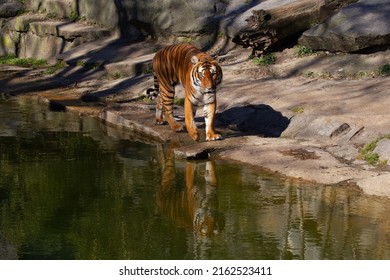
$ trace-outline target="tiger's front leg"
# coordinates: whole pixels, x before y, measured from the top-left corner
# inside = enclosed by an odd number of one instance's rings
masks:
[[[187,131],[193,140],[198,141],[199,139],[199,134],[198,129],[195,123],[194,118],[196,111],[196,105],[192,104],[190,100],[187,98],[186,97],[184,106],[185,116],[185,122],[187,130]]]
[[[215,133],[214,128],[214,123],[216,108],[216,102],[214,102],[204,105],[204,115],[206,127],[206,141],[211,141],[218,140],[222,139],[222,135]]]

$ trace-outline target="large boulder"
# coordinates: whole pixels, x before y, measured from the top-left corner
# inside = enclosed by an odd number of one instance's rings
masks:
[[[20,12],[23,7],[21,3],[19,1],[13,0],[14,1],[10,0],[8,1],[2,0],[4,1],[0,1],[0,18],[14,17],[15,16]]]
[[[108,30],[92,26],[82,24],[78,22],[56,21],[41,21],[31,22],[29,25],[29,31],[21,34],[20,43],[21,46],[19,54],[20,57],[32,57],[46,60],[50,63],[55,63],[57,55],[69,50],[84,43],[97,40],[110,34]]]
[[[389,139],[386,138],[379,141],[378,142],[376,147],[373,152],[374,153],[378,154],[379,158],[381,161],[385,161],[389,166],[390,164],[390,139]]]
[[[174,36],[194,37],[201,35],[213,33],[217,33],[218,29],[218,16],[223,14],[224,10],[227,5],[226,1],[220,0],[163,0],[165,1],[157,0],[142,1],[140,0],[123,0],[122,5],[126,12],[122,17],[122,24],[132,25],[139,29],[145,34],[158,37],[175,35]]]
[[[339,12],[322,23],[304,32],[299,41],[300,44],[314,50],[327,50],[333,52],[354,52],[376,46],[390,45],[390,0],[361,0],[356,3],[351,4],[339,10]]]
[[[162,37],[171,36],[182,36],[190,38],[199,35],[214,33],[216,34],[218,29],[218,16],[222,16],[228,1],[222,0],[128,0],[117,1],[113,0],[28,0],[28,7],[34,11],[43,11],[64,18],[80,18],[103,26],[112,29],[116,29],[122,33],[121,35],[135,35],[134,29],[138,30],[138,35]]]

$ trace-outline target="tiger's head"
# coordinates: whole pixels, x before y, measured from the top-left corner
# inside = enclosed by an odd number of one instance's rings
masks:
[[[216,93],[216,89],[218,85],[222,82],[222,70],[218,62],[212,59],[208,55],[206,59],[198,58],[197,56],[193,56],[191,59],[193,66],[191,73],[191,77],[192,83],[194,87],[199,93],[206,94],[212,94]]]

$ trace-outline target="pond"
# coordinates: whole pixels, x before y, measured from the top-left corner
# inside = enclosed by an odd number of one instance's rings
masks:
[[[358,188],[342,186],[316,186],[278,178],[254,168],[216,159],[204,161],[175,160],[172,150],[176,144],[155,144],[135,137],[118,138],[118,130],[104,125],[95,119],[74,114],[50,111],[28,98],[2,97],[0,101],[0,259],[216,259],[390,259],[390,199],[364,195]]]

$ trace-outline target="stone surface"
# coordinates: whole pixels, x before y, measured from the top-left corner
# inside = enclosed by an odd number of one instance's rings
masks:
[[[55,60],[56,55],[62,52],[70,49],[72,44],[65,41],[59,37],[53,36],[38,36],[33,33],[25,33],[21,35],[21,47],[19,53],[19,57],[24,58],[28,58],[33,57],[37,59],[42,59],[46,60],[50,63],[56,63],[56,58]]]
[[[39,6],[39,10],[43,12],[49,13],[52,17],[61,18],[68,18],[72,17],[74,18],[78,17],[76,7],[77,0],[46,0],[40,2],[43,3]]]
[[[59,58],[70,64],[74,64],[81,60],[87,63],[94,64],[99,63],[106,64],[123,61],[129,59],[139,59],[139,57],[149,54],[154,53],[156,48],[155,44],[151,44],[150,42],[140,42],[131,44],[127,41],[122,40],[114,36],[106,37],[95,41],[86,43],[60,55]]]
[[[28,5],[35,11],[39,10],[65,17],[69,17],[70,12],[87,21],[104,26],[110,29],[116,29],[121,35],[130,38],[141,34],[145,36],[154,36],[173,35],[190,37],[196,34],[211,33],[216,33],[215,24],[219,21],[218,16],[222,15],[224,11],[223,7],[227,5],[224,0],[200,0],[196,1],[188,0],[151,0],[146,2],[142,0],[125,0],[119,1],[109,0],[86,0],[82,1],[68,0],[29,0]]]
[[[119,14],[117,5],[119,5],[124,1],[102,0],[85,0],[81,1],[77,0],[27,0],[29,9],[35,11],[44,12],[56,17],[65,18],[78,18],[110,28],[115,28],[119,22]],[[121,13],[126,11],[122,10]]]
[[[167,126],[159,126],[154,124],[153,116],[150,112],[152,108],[140,109],[139,106],[135,107],[118,107],[110,108],[99,113],[99,117],[106,122],[126,129],[134,132],[137,134],[143,134],[149,136],[157,141],[164,142],[168,140],[178,141],[181,134],[180,132],[175,135],[170,135],[168,131],[165,130],[170,128]]]
[[[0,2],[0,18],[3,17],[5,18],[12,17],[16,16],[21,10],[23,8],[22,4],[18,1],[9,1],[7,2]]]
[[[39,22],[31,22],[30,27],[31,32],[37,35],[42,37],[47,36],[51,36],[62,37],[66,40],[73,40],[76,38],[82,38],[82,41],[85,42],[91,41],[101,37],[107,36],[110,34],[108,30],[75,22],[63,21],[43,21]]]
[[[334,52],[338,51],[345,52],[353,52],[376,46],[383,46],[390,45],[390,21],[389,17],[390,11],[390,0],[361,0],[356,3],[351,4],[340,10],[333,16],[328,19],[323,23],[316,26],[304,32],[299,41],[300,44],[314,50],[326,50]]]
[[[387,161],[387,164],[390,165],[390,139],[383,139],[378,142],[376,147],[373,151],[373,153],[377,153],[379,155],[379,159],[383,161]]]
[[[116,29],[120,24],[126,25],[130,24],[126,21],[126,11],[122,10],[125,8],[120,6],[122,1],[86,0],[83,1],[78,1],[77,9],[80,17],[85,19],[90,22],[93,22],[106,27],[110,29]],[[119,27],[119,29],[123,29],[125,26]],[[130,29],[127,25],[126,27]]]
[[[108,74],[112,76],[118,75],[127,77],[131,78],[148,73],[151,73],[152,65],[152,60],[154,56],[154,53],[133,58],[132,57],[119,62],[107,64],[104,67]]]
[[[7,24],[7,29],[11,31],[26,32],[28,31],[32,22],[44,21],[45,19],[42,15],[38,14],[24,14],[26,15],[21,15],[10,20]]]
[[[21,34],[19,57],[33,57],[39,59],[44,59],[51,63],[55,63],[58,55],[86,42],[92,41],[104,36],[109,35],[109,31],[105,29],[97,28],[87,25],[64,21],[34,21],[29,24],[29,31]]]
[[[364,191],[364,193],[371,195],[381,196],[385,196],[390,197],[390,174],[381,174],[383,175],[368,177],[357,181],[358,186]]]
[[[323,184],[335,184],[341,182],[359,178],[363,178],[376,175],[376,172],[355,169],[355,168],[339,161],[317,143],[312,141],[299,141],[292,139],[278,138],[280,139],[264,138],[253,136],[248,136],[241,148],[236,148],[226,149],[219,153],[222,158],[229,159],[234,159],[241,162],[265,168],[289,177],[298,178]]]
[[[222,39],[226,39],[226,43],[248,25],[246,20],[251,15],[253,10],[272,9],[285,5],[294,4],[298,0],[284,0],[250,1],[234,0],[230,1],[218,0],[200,0],[196,1],[190,0],[151,0],[146,2],[142,0],[125,0],[121,1],[91,0],[78,1],[74,0],[28,0],[29,6],[34,10],[39,10],[69,18],[80,18],[89,22],[97,24],[116,31],[121,36],[133,41],[140,38],[149,36],[154,37],[176,38],[183,41],[199,42],[202,46],[211,45]],[[389,21],[387,16],[389,12],[389,0],[362,0],[357,3],[348,6],[324,24],[307,31],[301,40],[302,44],[308,44],[313,49],[326,48],[330,50],[353,51],[376,45],[388,44]],[[313,39],[312,34],[321,33],[322,39]],[[326,46],[321,45],[330,41],[335,41]],[[318,17],[326,11],[320,11]],[[359,38],[354,36],[360,33]],[[317,0],[318,4],[324,3]]]
[[[10,34],[9,32],[5,33],[0,31],[0,56],[9,55],[16,55],[17,51],[16,38],[13,37],[11,32]]]

